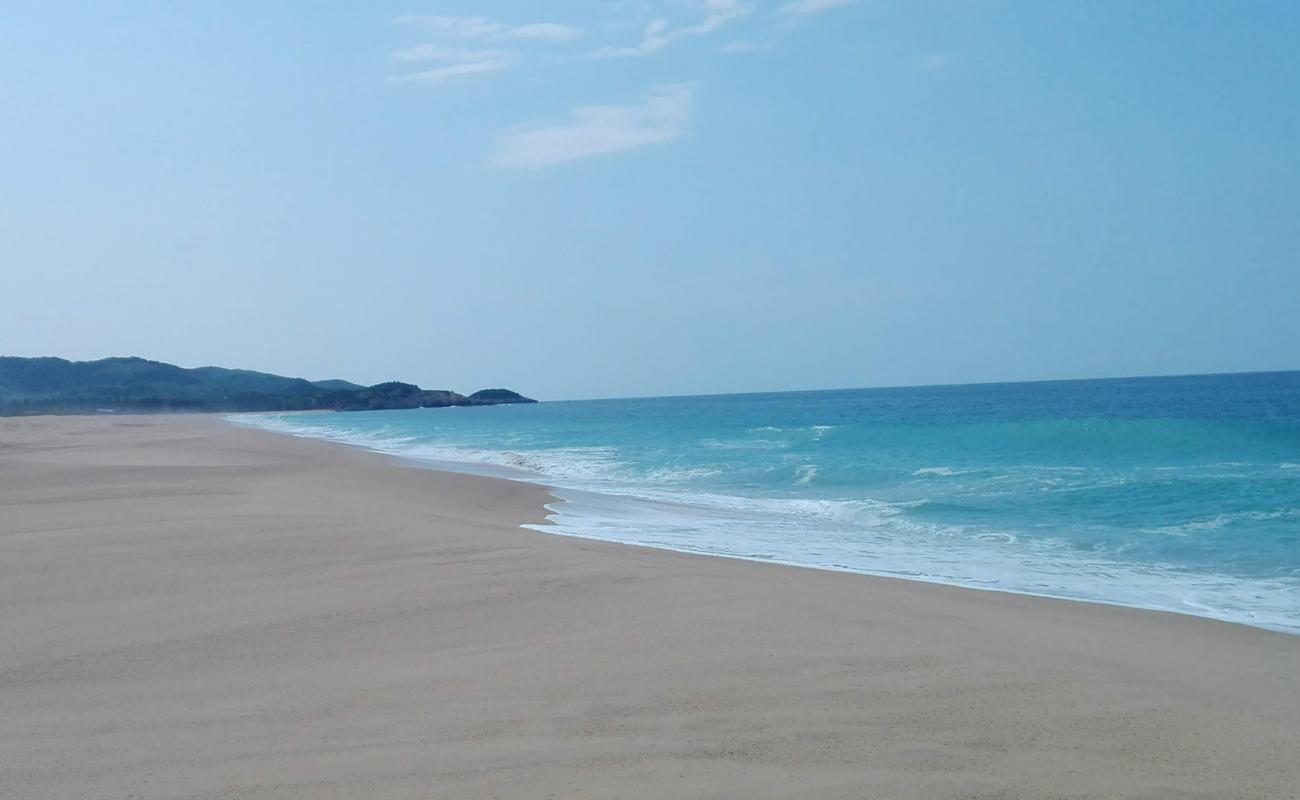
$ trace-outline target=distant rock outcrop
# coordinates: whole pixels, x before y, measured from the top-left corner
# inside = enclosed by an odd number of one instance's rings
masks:
[[[393,381],[379,384],[356,391],[338,393],[333,406],[336,410],[348,411],[362,410],[402,409],[469,405],[467,398],[454,392],[443,390],[425,390],[416,385]]]
[[[389,382],[367,387],[337,379],[314,382],[253,371],[206,367],[191,369],[139,358],[112,358],[86,362],[74,362],[59,358],[0,357],[0,415],[60,413],[203,411],[379,410],[537,402],[505,389],[492,389],[465,396],[448,390],[427,390],[409,383]]]
[[[498,388],[494,389],[484,389],[473,393],[467,397],[470,405],[485,405],[508,404],[533,403],[538,401],[523,396],[513,391],[506,389]]]

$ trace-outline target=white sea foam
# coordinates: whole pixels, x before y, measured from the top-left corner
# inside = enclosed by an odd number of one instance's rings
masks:
[[[641,479],[652,484],[680,484],[715,477],[722,474],[723,470],[716,467],[666,467],[646,472]]]
[[[925,467],[917,469],[913,472],[913,476],[926,476],[928,475],[946,477],[958,474],[953,468],[944,466],[938,467]]]
[[[346,426],[313,420],[307,422],[272,414],[248,414],[229,417],[232,422],[301,437],[324,439],[405,458],[443,464],[466,464],[496,466],[510,471],[514,476],[574,481],[601,481],[616,476],[623,465],[616,459],[616,450],[606,447],[566,447],[531,451],[493,450],[445,444],[433,444],[383,428],[373,431],[360,431]]]
[[[1194,520],[1174,525],[1152,527],[1144,529],[1148,532],[1169,535],[1188,535],[1218,530],[1230,525],[1245,522],[1267,522],[1285,519],[1300,519],[1300,509],[1292,508],[1284,508],[1269,511],[1255,510],[1219,514],[1209,518]]]
[[[341,442],[441,466],[469,471],[503,470],[512,476],[553,486],[564,501],[551,506],[550,525],[530,526],[548,532],[702,553],[975,587],[1176,611],[1300,632],[1300,587],[1292,580],[1254,579],[1194,572],[1160,564],[1119,562],[1052,539],[931,521],[913,512],[928,501],[888,502],[870,498],[742,497],[691,489],[692,482],[717,476],[717,467],[667,467],[635,475],[609,447],[558,447],[528,450],[525,437],[495,438],[510,449],[479,448],[467,443],[432,443],[386,425],[362,431],[319,414],[309,417],[273,415],[238,415],[233,421],[284,433]],[[1003,475],[987,476],[991,484],[1006,483],[1009,495],[1035,484],[1051,491],[1076,491],[1124,484],[1127,479],[1111,476],[1082,481],[1069,475],[1080,467],[1008,467]],[[1227,513],[1156,530],[1161,533],[1191,536],[1231,524],[1237,519]],[[719,449],[757,449],[789,446],[771,439],[714,440]],[[1242,513],[1241,520],[1300,519],[1300,508]],[[818,464],[795,465],[795,483],[802,491],[817,482]],[[915,477],[947,477],[961,472],[945,465],[916,469]],[[802,428],[805,439],[819,431]]]
[[[982,533],[971,536],[947,536],[940,547],[933,540],[887,524],[858,527],[867,520],[851,514],[857,524],[851,536],[835,535],[835,529],[803,525],[791,511],[797,508],[819,518],[844,518],[842,506],[814,504],[781,505],[786,514],[777,516],[747,503],[744,509],[725,510],[724,503],[683,504],[558,489],[559,501],[549,506],[549,524],[524,526],[543,532],[783,564],[897,577],[977,588],[1165,610],[1234,621],[1300,633],[1300,597],[1293,582],[1196,573],[1154,564],[1131,564],[1083,556],[1050,539],[1027,543],[1010,534]],[[886,504],[863,504],[878,523],[898,515],[903,510]]]
[[[728,450],[756,450],[787,449],[791,447],[793,443],[788,441],[768,439],[746,439],[728,440],[713,438],[707,438],[700,442],[701,446],[713,449]]]

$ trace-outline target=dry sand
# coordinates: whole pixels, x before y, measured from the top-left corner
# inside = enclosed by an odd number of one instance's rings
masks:
[[[1300,637],[1180,616],[678,554],[539,534],[516,526],[542,517],[546,491],[530,485],[408,468],[357,450],[228,427],[217,418],[0,419],[0,798],[262,798],[695,797],[1046,798],[1050,797],[1283,798],[1300,792]]]

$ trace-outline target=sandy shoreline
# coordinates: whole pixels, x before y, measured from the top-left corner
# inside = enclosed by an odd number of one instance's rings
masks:
[[[517,525],[543,519],[546,490],[527,484],[402,467],[374,453],[231,427],[212,417],[0,418],[0,797],[274,798],[389,797],[1295,797],[1300,786],[1300,637],[1177,615],[688,555],[529,532]]]

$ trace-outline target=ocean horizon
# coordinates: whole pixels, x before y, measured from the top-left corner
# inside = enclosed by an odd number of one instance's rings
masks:
[[[515,478],[552,487],[558,499],[540,531],[697,553],[1184,613],[1300,634],[1300,371],[1237,374],[1065,380],[546,402],[538,405],[336,413],[262,413],[230,416],[237,424],[368,448],[427,466]]]

